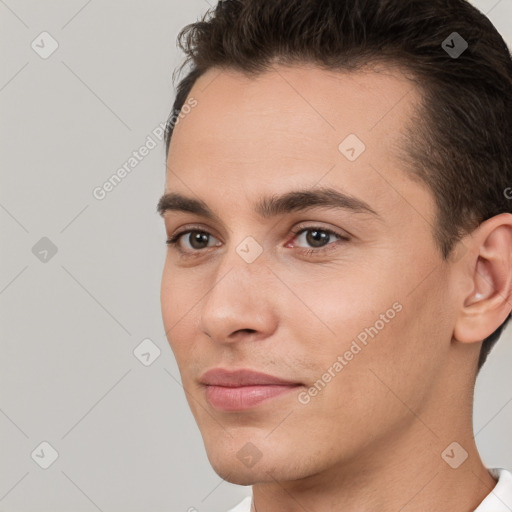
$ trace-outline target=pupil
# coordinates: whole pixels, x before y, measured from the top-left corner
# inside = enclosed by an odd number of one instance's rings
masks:
[[[200,249],[205,247],[201,246],[201,242],[204,242],[207,247],[208,240],[208,236],[206,233],[196,232],[195,234],[191,234],[191,246],[195,248],[196,249]],[[198,245],[199,243],[199,247],[195,245],[197,241]]]
[[[325,242],[328,239],[329,235],[322,231],[317,230],[313,231],[309,231],[309,233],[307,236],[307,240],[310,245],[317,247],[324,245],[321,243],[318,246],[317,242]]]

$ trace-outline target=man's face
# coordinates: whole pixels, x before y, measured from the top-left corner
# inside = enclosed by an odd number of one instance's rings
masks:
[[[391,449],[395,438],[420,426],[426,437],[430,435],[410,411],[427,415],[434,409],[456,314],[451,302],[450,266],[442,262],[433,242],[434,204],[431,193],[410,177],[394,149],[420,98],[415,86],[396,72],[331,73],[312,67],[280,67],[251,79],[233,71],[210,70],[195,85],[190,94],[198,103],[176,126],[169,152],[166,193],[178,193],[204,202],[216,217],[171,209],[164,214],[167,236],[193,229],[168,249],[161,287],[162,314],[167,335],[178,364],[187,399],[200,430],[213,468],[225,479],[240,484],[304,478],[340,465],[365,465],[380,450]],[[295,191],[312,192],[329,188],[366,203],[369,208],[315,206],[303,210],[304,200],[266,216],[254,208],[264,198],[275,198]],[[275,376],[296,386],[259,386],[243,389],[204,385],[203,373],[218,367],[229,371],[248,369]]]

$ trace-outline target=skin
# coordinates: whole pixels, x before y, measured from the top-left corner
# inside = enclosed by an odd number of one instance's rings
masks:
[[[161,300],[164,325],[179,368],[187,399],[202,435],[210,464],[221,477],[236,484],[253,485],[254,510],[273,511],[467,511],[474,510],[496,484],[482,463],[473,439],[472,420],[473,389],[481,341],[500,325],[511,310],[512,262],[512,215],[502,214],[486,221],[460,243],[455,258],[444,262],[434,242],[435,205],[430,190],[410,178],[396,147],[421,97],[416,86],[394,67],[381,66],[350,73],[325,71],[312,66],[276,67],[251,79],[233,70],[211,69],[197,81],[190,94],[199,104],[176,125],[169,151],[165,192],[178,192],[203,200],[219,216],[219,223],[191,213],[168,211],[164,216],[167,237],[188,226],[211,234],[206,249],[197,249],[185,234],[179,244],[189,257],[169,246],[162,278]],[[209,405],[199,379],[206,370],[217,367],[232,369],[249,368],[303,384],[300,388],[246,411],[222,412]],[[367,202],[380,216],[337,209],[315,208],[264,219],[252,210],[260,196],[328,185]],[[306,405],[297,398],[315,384],[364,329],[371,326],[397,302],[403,307],[353,359]],[[308,231],[295,235],[290,231],[296,226],[328,229],[350,237],[346,242],[333,235],[323,243],[331,250],[322,253]],[[367,149],[352,163],[337,148],[349,133],[357,134]],[[454,440],[468,453],[468,458],[455,470],[440,456]],[[235,250],[248,235],[260,243],[263,253],[249,264]],[[250,441],[262,455],[251,468],[242,463],[236,453]],[[318,251],[308,257],[301,249]]]

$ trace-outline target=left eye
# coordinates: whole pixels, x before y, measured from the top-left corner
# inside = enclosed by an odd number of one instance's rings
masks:
[[[329,244],[330,237],[336,237],[340,240],[348,240],[348,237],[344,236],[333,231],[329,229],[317,227],[309,227],[300,229],[294,232],[295,238],[299,239],[302,237],[305,242],[311,247],[321,250]],[[315,252],[313,251],[307,251],[310,252]],[[305,233],[305,237],[303,236]]]

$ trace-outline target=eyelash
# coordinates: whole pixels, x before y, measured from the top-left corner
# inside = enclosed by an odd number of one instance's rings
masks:
[[[195,228],[189,228],[189,229],[176,233],[173,236],[166,240],[166,244],[173,247],[185,256],[196,256],[201,254],[204,250],[204,249],[193,250],[192,252],[186,251],[180,248],[178,244],[179,241],[182,236],[195,232],[203,233],[212,236],[209,232],[203,229]],[[347,236],[327,228],[323,228],[318,226],[299,226],[291,230],[291,234],[293,234],[294,238],[306,231],[319,231],[341,238],[337,241],[344,243],[351,239]],[[339,244],[330,243],[320,248],[313,249],[297,248],[300,252],[308,256],[314,254],[322,254],[328,251],[335,250]]]

